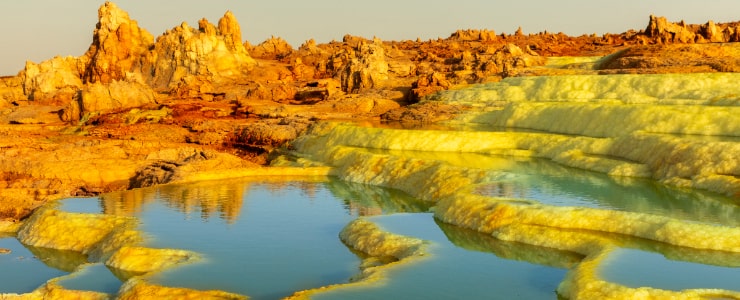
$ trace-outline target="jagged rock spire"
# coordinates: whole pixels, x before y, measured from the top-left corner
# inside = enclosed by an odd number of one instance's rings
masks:
[[[135,20],[131,20],[128,14],[112,2],[107,1],[98,10],[98,22],[94,31],[92,44],[82,58],[88,62],[82,80],[87,83],[101,82],[106,83],[116,80],[121,80],[126,77],[126,73],[132,71],[141,65],[141,61],[153,43],[153,36],[145,30],[140,28]]]
[[[224,39],[228,46],[233,50],[235,45],[242,44],[241,31],[240,26],[235,17],[231,11],[227,11],[222,18],[218,21],[218,29],[220,34],[224,36]]]

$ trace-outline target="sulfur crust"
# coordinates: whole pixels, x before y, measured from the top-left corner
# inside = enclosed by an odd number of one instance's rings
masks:
[[[607,246],[599,251],[593,253],[585,259],[573,269],[569,271],[564,280],[558,287],[557,291],[559,295],[569,299],[740,299],[740,292],[717,289],[690,289],[678,291],[663,290],[649,287],[632,288],[609,282],[600,279],[597,271],[599,267],[615,248]]]
[[[123,284],[117,298],[122,300],[135,299],[208,299],[237,300],[248,299],[248,297],[241,295],[215,290],[211,290],[205,291],[183,288],[165,287],[152,284],[141,278],[134,277]]]
[[[673,245],[701,249],[740,252],[740,228],[714,225],[684,221],[666,217],[641,213],[572,207],[557,207],[535,204],[528,204],[472,195],[450,197],[439,202],[434,216],[445,222],[458,225],[485,233],[490,233],[501,239],[510,240],[496,233],[500,228],[512,224],[534,225],[573,230],[588,230],[620,234],[662,242]]]
[[[92,291],[72,290],[66,289],[58,284],[57,284],[56,280],[52,279],[43,287],[41,289],[44,295],[42,299],[56,300],[57,299],[61,300],[68,299],[78,299],[101,300],[112,299],[113,297],[106,293]]]
[[[471,122],[487,124],[504,127],[524,128],[564,134],[573,134],[596,137],[614,137],[638,131],[654,133],[732,136],[740,136],[740,107],[736,106],[655,105],[633,104],[599,103],[549,102],[520,102],[507,104],[504,109],[468,117]]]
[[[40,247],[77,251],[87,255],[91,261],[105,260],[106,265],[120,270],[139,273],[155,272],[174,265],[188,262],[198,258],[198,254],[187,251],[171,249],[155,249],[133,246],[143,242],[140,231],[135,230],[135,218],[95,214],[70,213],[56,210],[50,207],[44,207],[35,212],[23,225],[18,232],[18,239],[25,244]],[[83,291],[70,291],[60,287],[53,278],[34,292],[20,295],[2,295],[0,298],[19,299],[67,299],[71,298],[90,299],[104,299],[111,298],[106,294]],[[241,299],[245,297],[221,292],[194,292],[187,289],[165,288],[147,284],[133,289],[128,293],[144,293],[149,292],[164,297],[171,295],[179,296],[192,294],[193,299],[206,296],[212,296],[224,299]],[[135,294],[139,297],[145,294]]]
[[[424,200],[436,203],[435,217],[443,222],[489,234],[500,239],[580,253],[588,258],[571,271],[558,290],[560,294],[575,299],[621,299],[634,297],[691,299],[718,295],[737,298],[738,291],[695,289],[676,292],[650,288],[634,289],[603,281],[595,270],[612,248],[623,244],[619,240],[604,238],[604,233],[662,242],[668,245],[738,253],[740,249],[740,228],[706,224],[641,213],[573,207],[554,207],[520,199],[493,198],[471,194],[472,185],[497,181],[496,173],[487,168],[495,165],[449,162],[431,155],[403,154],[407,151],[494,153],[501,150],[522,150],[528,156],[549,158],[559,163],[620,176],[652,177],[690,187],[703,186],[732,195],[740,185],[737,179],[740,150],[735,142],[705,138],[667,135],[636,131],[613,136],[598,137],[526,132],[481,132],[381,129],[332,124],[323,124],[312,129],[307,136],[300,138],[293,144],[303,159],[311,159],[334,168],[336,174],[346,180],[400,189]]]
[[[120,227],[134,226],[134,219],[130,218],[106,215],[72,213],[60,211],[50,208],[41,208],[32,215],[18,231],[18,240],[27,245],[64,250],[72,250],[86,254],[92,251],[97,244],[116,229]]]
[[[740,143],[719,140],[701,139],[694,137],[653,134],[639,131],[615,137],[601,138],[542,133],[508,132],[482,132],[386,129],[327,124],[313,130],[312,134],[298,139],[294,144],[301,152],[310,154],[314,160],[335,165],[335,174],[348,180],[375,184],[383,178],[368,180],[357,178],[362,171],[352,166],[362,164],[363,159],[372,159],[375,165],[384,164],[391,168],[398,168],[388,164],[388,160],[398,161],[393,157],[381,157],[377,155],[363,154],[364,148],[406,151],[461,152],[488,154],[508,150],[508,154],[547,158],[564,165],[618,176],[649,177],[674,185],[711,190],[731,196],[740,195]],[[374,168],[373,173],[377,175],[383,168]],[[352,175],[344,174],[350,170]]]
[[[157,249],[141,247],[123,246],[105,261],[106,266],[112,267],[120,270],[137,273],[147,273],[160,270],[179,264],[198,259],[198,254],[189,251],[172,249]]]
[[[590,75],[547,76],[535,77],[509,77],[497,83],[474,85],[461,89],[442,92],[431,99],[436,100],[485,107],[500,101],[513,102],[535,101],[550,102],[602,102],[632,104],[719,105],[740,105],[740,88],[736,83],[740,78],[740,73],[693,73],[691,74]]]
[[[382,230],[376,224],[361,218],[351,222],[340,232],[339,236],[341,240],[355,249],[369,255],[378,257],[389,256],[399,260],[414,256],[422,256],[424,252],[424,244],[422,240],[415,238],[393,234]]]
[[[366,258],[361,267],[361,273],[353,278],[350,283],[332,285],[298,292],[285,299],[309,299],[314,295],[319,293],[332,292],[369,285],[381,285],[386,278],[386,273],[389,269],[400,265],[418,262],[426,256],[426,243],[420,239],[394,234],[383,230],[374,223],[362,218],[354,220],[344,227],[339,236],[344,243],[356,250],[370,256]],[[395,261],[388,263],[377,263],[378,259],[391,257]]]

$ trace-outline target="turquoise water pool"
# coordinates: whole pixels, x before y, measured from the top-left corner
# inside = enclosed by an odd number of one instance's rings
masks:
[[[429,245],[429,255],[415,263],[389,268],[387,280],[382,285],[345,288],[314,295],[318,299],[383,299],[387,298],[490,299],[557,299],[556,289],[570,268],[583,259],[581,255],[552,249],[497,240],[487,235],[438,222],[430,212],[430,205],[396,190],[346,182],[338,179],[302,177],[277,180],[235,180],[163,186],[105,194],[95,198],[72,198],[56,203],[58,209],[71,212],[100,213],[136,217],[145,236],[145,247],[183,249],[199,253],[202,259],[155,274],[147,279],[158,285],[206,290],[216,289],[246,295],[253,299],[278,299],[302,290],[349,282],[359,271],[362,255],[354,252],[340,241],[337,234],[353,219],[364,216],[389,232],[425,239]],[[498,173],[497,182],[475,187],[475,192],[483,195],[525,198],[551,205],[580,206],[651,213],[736,227],[740,212],[727,198],[713,194],[668,188],[647,180],[616,179],[600,174],[568,168],[540,160],[522,160],[473,154],[452,154],[444,157],[452,165],[476,164]],[[68,289],[87,290],[116,294],[124,281],[136,275],[109,268],[75,252],[25,247],[12,236],[0,237],[0,248],[11,249],[11,254],[0,254],[0,266],[9,272],[0,272],[0,291],[7,293],[29,293],[51,278],[63,276],[58,283]],[[650,286],[671,289],[714,287],[699,279],[720,269],[738,279],[738,266],[731,263],[716,267],[703,262],[716,262],[717,253],[687,254],[680,248],[640,240],[633,249],[617,251],[602,270],[608,280],[631,286]],[[677,281],[665,276],[666,282],[651,280],[672,272],[693,274]],[[724,253],[720,261],[739,261],[737,254]],[[731,280],[721,288],[733,288]],[[651,273],[639,268],[659,270]],[[685,269],[684,263],[694,266]]]

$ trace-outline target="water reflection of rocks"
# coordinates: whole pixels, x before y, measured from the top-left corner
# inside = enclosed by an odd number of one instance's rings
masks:
[[[136,189],[123,192],[115,192],[103,195],[100,199],[100,204],[104,213],[108,214],[126,216],[135,216],[143,212],[147,205],[155,201],[160,201],[168,207],[186,215],[199,214],[202,219],[206,220],[213,217],[217,217],[232,223],[238,219],[242,210],[243,202],[253,185],[258,185],[264,187],[272,193],[279,193],[287,187],[294,187],[301,191],[309,199],[315,199],[317,191],[325,188],[329,190],[337,197],[343,200],[350,214],[354,215],[365,216],[397,212],[421,212],[429,210],[430,204],[419,200],[399,191],[373,186],[353,183],[324,177],[307,178],[303,177],[298,181],[292,181],[281,178],[253,180],[237,180],[213,182],[202,182],[191,184],[165,185],[157,187]]]
[[[133,216],[140,214],[146,205],[155,201],[161,201],[169,207],[188,215],[198,211],[203,219],[207,219],[217,212],[219,217],[231,221],[237,219],[241,209],[242,197],[245,192],[242,187],[228,184],[212,184],[208,185],[198,184],[191,186],[164,186],[157,188],[147,188],[130,191],[111,193],[101,197],[101,205],[104,213],[116,215]]]
[[[352,215],[367,216],[401,212],[424,212],[428,211],[432,204],[412,197],[405,193],[397,190],[339,180],[331,180],[325,184],[333,195],[344,200],[346,206]]]
[[[49,267],[67,272],[74,272],[81,264],[87,263],[88,259],[86,255],[76,251],[66,250],[62,250],[25,245],[23,246],[32,253],[34,257]]]
[[[473,251],[492,253],[501,258],[512,260],[525,261],[534,264],[564,269],[569,269],[582,260],[584,256],[577,253],[521,243],[500,240],[488,235],[469,229],[448,224],[435,219],[435,222],[440,228],[451,243],[458,247]]]
[[[298,186],[310,198],[317,188],[315,182],[296,182],[274,181],[269,183],[264,181],[256,182],[250,182],[242,180],[230,180],[232,181],[202,182],[185,185],[165,185],[154,188],[145,188],[107,194],[101,197],[101,205],[104,213],[118,215],[133,216],[141,213],[146,205],[155,201],[161,201],[167,206],[186,215],[197,213],[205,220],[215,216],[231,223],[238,219],[242,209],[244,196],[248,193],[251,185],[267,183],[270,191],[278,191],[288,185]]]

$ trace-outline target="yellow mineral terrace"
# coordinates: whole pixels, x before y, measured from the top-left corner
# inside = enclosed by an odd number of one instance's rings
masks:
[[[684,249],[702,249],[719,253],[740,253],[740,228],[689,221],[645,213],[607,210],[581,207],[555,207],[530,200],[481,196],[473,193],[474,187],[500,180],[496,165],[506,160],[488,164],[484,159],[476,165],[443,158],[445,153],[470,153],[484,155],[504,155],[512,159],[533,157],[549,159],[561,164],[618,176],[652,178],[670,185],[710,190],[736,198],[740,196],[740,89],[735,83],[740,77],[735,74],[676,75],[586,75],[550,77],[507,78],[501,82],[441,93],[432,100],[481,107],[461,116],[456,122],[492,125],[492,131],[452,130],[407,130],[364,127],[346,124],[326,123],[315,126],[307,134],[294,142],[293,159],[278,159],[273,164],[281,166],[328,166],[342,179],[400,189],[424,200],[436,203],[435,217],[443,222],[489,234],[499,239],[576,252],[587,257],[570,272],[557,290],[560,295],[574,299],[621,299],[635,297],[672,297],[684,299],[702,297],[740,298],[740,292],[714,289],[694,289],[675,292],[651,288],[630,288],[602,280],[596,269],[616,247],[639,247],[624,240],[645,239]],[[348,243],[357,249],[369,254],[376,250],[364,244]],[[713,260],[705,257],[688,259]]]

